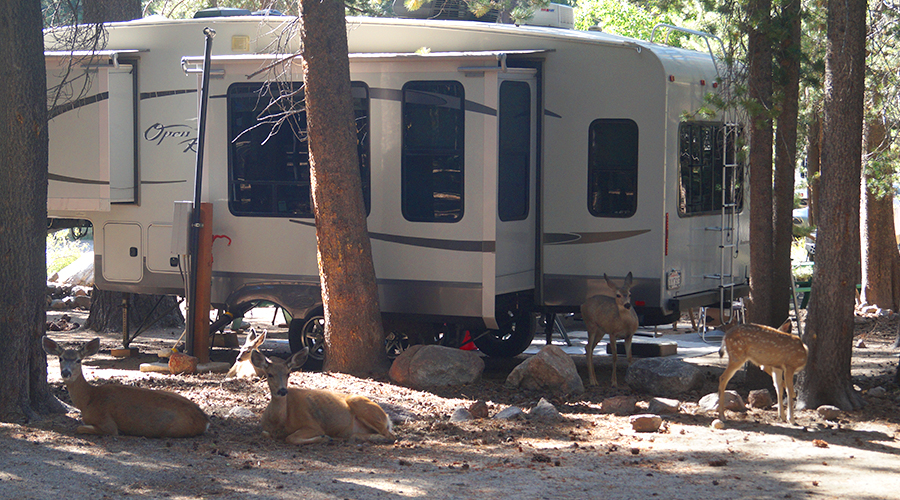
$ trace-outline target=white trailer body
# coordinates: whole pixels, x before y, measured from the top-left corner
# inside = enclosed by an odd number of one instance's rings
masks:
[[[633,299],[645,325],[672,322],[685,308],[718,304],[723,282],[739,296],[746,292],[749,256],[748,227],[722,224],[722,190],[736,185],[736,213],[749,213],[741,167],[731,176],[722,170],[724,120],[689,120],[716,83],[716,66],[709,55],[598,32],[472,22],[348,17],[350,65],[368,221],[383,312],[412,330],[453,325],[472,331],[492,331],[488,353],[517,354],[531,341],[535,312],[574,311],[589,296],[605,291],[604,273],[616,279],[634,273]],[[193,198],[199,87],[205,26],[215,29],[202,198],[213,205],[213,304],[233,311],[259,300],[275,302],[293,315],[297,331],[321,314],[314,219],[309,198],[308,149],[286,125],[266,140],[273,127],[255,120],[270,100],[258,90],[269,80],[274,88],[300,88],[302,74],[294,40],[279,48],[274,42],[295,18],[250,16],[183,20],[148,19],[107,25],[109,43],[87,63],[72,68],[92,77],[68,85],[77,98],[51,111],[48,209],[51,217],[90,220],[95,232],[95,280],[99,288],[136,293],[185,294],[178,250],[172,246],[175,204]],[[54,50],[47,35],[48,86],[59,84],[71,55]],[[304,130],[304,114],[293,115],[293,129]],[[735,247],[722,248],[723,234]]]

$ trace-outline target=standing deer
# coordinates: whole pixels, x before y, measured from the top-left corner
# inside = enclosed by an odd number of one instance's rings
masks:
[[[791,324],[788,320],[778,329],[756,324],[738,324],[730,323],[724,328],[726,332],[719,350],[720,358],[727,351],[729,362],[719,381],[718,400],[718,411],[719,419],[724,421],[724,393],[728,382],[737,371],[749,360],[772,376],[777,395],[777,401],[780,420],[785,421],[785,406],[783,402],[783,394],[787,391],[788,421],[794,424],[794,404],[795,394],[793,380],[794,374],[804,368],[807,362],[808,349],[800,338],[789,333]]]
[[[615,297],[600,295],[590,297],[581,307],[582,317],[588,332],[588,343],[586,347],[586,352],[590,386],[598,386],[593,364],[593,350],[604,335],[608,335],[612,353],[612,376],[611,383],[613,387],[617,387],[617,349],[616,344],[617,338],[624,338],[628,364],[632,361],[631,345],[633,336],[638,327],[639,321],[630,301],[630,289],[632,285],[632,273],[628,272],[622,287],[618,287],[604,274],[607,285],[615,292]]]
[[[251,364],[265,372],[271,395],[270,403],[262,415],[261,424],[265,436],[285,440],[292,444],[307,444],[327,441],[333,438],[357,438],[369,440],[383,438],[394,440],[391,421],[384,411],[375,403],[363,396],[349,395],[323,390],[288,388],[290,372],[301,367],[308,357],[308,347],[292,355],[287,361],[276,358],[268,358],[258,351],[251,351]]]
[[[235,362],[226,375],[226,378],[240,378],[249,379],[255,376],[260,377],[265,376],[265,372],[261,369],[254,366],[251,362],[251,355],[252,351],[256,350],[265,342],[267,334],[267,330],[263,330],[261,334],[257,334],[255,329],[251,328],[248,333],[244,344],[241,348],[238,354]]]
[[[169,437],[190,437],[203,434],[209,426],[209,420],[199,406],[181,395],[170,392],[112,384],[95,386],[88,383],[83,376],[81,364],[83,359],[98,353],[101,341],[96,338],[76,349],[63,349],[46,335],[42,340],[43,348],[47,354],[59,357],[60,372],[75,406],[80,410],[84,425],[77,427],[78,434],[116,435],[121,434],[154,438]]]

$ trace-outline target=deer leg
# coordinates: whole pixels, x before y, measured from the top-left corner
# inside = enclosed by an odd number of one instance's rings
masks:
[[[588,342],[586,346],[586,356],[589,379],[589,385],[594,386],[599,386],[595,375],[593,363],[593,351],[601,336],[593,329],[589,329],[588,338]]]
[[[788,420],[791,424],[795,424],[794,405],[796,397],[793,378],[794,374],[793,370],[787,369],[784,372],[784,380],[787,390]]]
[[[785,419],[785,410],[783,402],[783,396],[785,388],[784,385],[784,370],[772,367],[771,372],[774,386],[777,393],[778,416],[779,420],[784,421]]]
[[[295,445],[310,444],[331,441],[332,438],[324,434],[321,429],[309,427],[304,427],[285,437],[287,442]]]
[[[612,368],[611,387],[617,387],[617,340],[615,334],[609,332],[609,343],[611,347],[612,355]]]
[[[724,413],[724,406],[725,390],[729,381],[733,376],[742,366],[744,362],[736,362],[733,360],[729,359],[729,363],[721,376],[719,381],[718,398],[717,404],[718,406],[718,413],[719,419],[723,421],[725,420]]]
[[[632,345],[633,335],[625,338],[625,347],[627,358],[627,360],[629,367],[632,362]]]

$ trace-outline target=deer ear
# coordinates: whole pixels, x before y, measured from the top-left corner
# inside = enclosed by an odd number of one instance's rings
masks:
[[[308,347],[304,347],[303,349],[295,353],[288,359],[287,364],[289,370],[293,371],[302,367],[307,360],[309,351]]]
[[[630,288],[632,284],[633,278],[632,272],[629,272],[626,277],[624,283],[624,288]]]
[[[82,358],[86,357],[91,356],[98,353],[100,349],[100,338],[94,338],[86,344],[79,349]]]
[[[785,333],[791,333],[792,329],[792,323],[790,319],[788,319],[777,329]]]
[[[58,356],[61,350],[56,342],[45,335],[42,339],[42,346],[44,350],[47,354],[54,355]]]
[[[260,352],[254,349],[251,353],[251,364],[255,367],[259,368],[263,370],[267,369],[270,363],[266,357]]]

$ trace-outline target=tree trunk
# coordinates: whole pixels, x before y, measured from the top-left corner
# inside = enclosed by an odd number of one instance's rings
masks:
[[[808,218],[810,226],[817,226],[818,222],[818,212],[820,162],[821,150],[821,134],[822,130],[821,121],[821,114],[817,106],[813,110],[813,116],[809,127],[808,134],[807,165],[808,195]]]
[[[844,410],[858,409],[864,402],[853,387],[850,371],[854,325],[854,306],[859,275],[859,191],[862,145],[862,120],[864,85],[866,24],[866,0],[830,0],[828,6],[828,42],[826,60],[824,126],[822,146],[820,215],[817,238],[816,267],[809,310],[809,322],[803,339],[810,349],[806,369],[801,373],[798,401],[807,408],[814,408],[824,404],[832,404]]]
[[[861,206],[861,245],[862,285],[861,298],[863,303],[877,306],[883,309],[900,310],[899,284],[897,275],[900,270],[900,253],[897,246],[893,208],[893,188],[890,184],[884,185],[883,179],[891,178],[892,172],[885,172],[880,168],[879,155],[884,152],[887,136],[883,120],[870,120],[865,123],[864,140],[869,164],[865,170],[861,186],[861,194],[863,198]]]
[[[91,24],[110,22],[135,20],[142,17],[141,0],[83,0],[84,11],[82,23]]]
[[[344,3],[337,0],[300,0],[301,40],[314,208],[317,231],[318,259],[324,307],[326,352],[324,370],[363,375],[384,373],[388,367],[373,264],[360,178],[356,131],[352,105]]]
[[[774,245],[772,273],[773,291],[772,318],[777,321],[769,326],[777,326],[789,317],[789,308],[792,291],[791,272],[791,251],[793,223],[792,218],[797,147],[797,128],[799,108],[799,84],[801,44],[800,35],[800,0],[791,0],[783,3],[780,21],[789,35],[783,39],[778,51],[778,60],[781,70],[778,84],[781,91],[782,100],[777,122],[777,131],[775,141],[775,170],[773,207],[774,213]]]
[[[749,169],[751,203],[750,208],[750,231],[752,244],[750,252],[750,282],[751,286],[748,315],[751,322],[772,326],[778,320],[773,318],[773,282],[772,277],[774,246],[773,227],[772,124],[770,115],[772,91],[772,53],[769,35],[771,0],[752,0],[748,5],[750,21],[748,48],[749,66],[748,87],[749,97],[752,102],[750,134]]]
[[[47,381],[47,360],[40,343],[45,329],[47,181],[48,149],[46,98],[46,77],[43,50],[41,9],[39,1],[12,0],[0,3],[0,92],[4,97],[0,102],[0,218],[0,290],[0,343],[5,354],[0,377],[0,422],[28,422],[40,414],[62,409],[58,401],[51,395]]]

